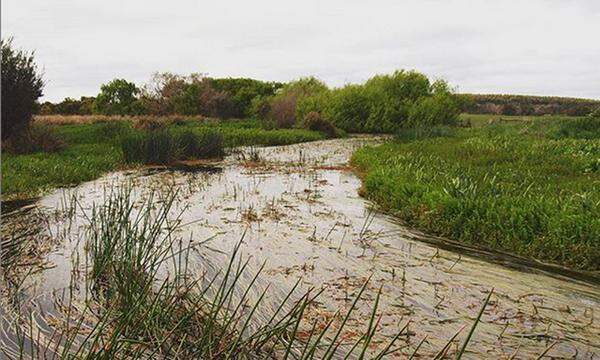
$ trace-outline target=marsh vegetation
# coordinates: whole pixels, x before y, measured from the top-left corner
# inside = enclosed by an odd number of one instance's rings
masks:
[[[2,42],[2,194],[3,206],[0,281],[0,350],[8,358],[245,358],[322,359],[345,358],[460,358],[464,356],[507,358],[577,357],[594,358],[600,351],[600,322],[594,312],[600,305],[598,278],[600,260],[599,113],[578,117],[506,117],[459,114],[470,105],[444,81],[431,81],[421,73],[403,70],[333,89],[312,76],[283,84],[249,79],[220,79],[199,75],[158,74],[143,87],[119,78],[102,85],[98,96],[37,105],[43,85],[31,54],[13,50],[10,42]],[[5,97],[5,83],[21,90],[21,98]],[[8,198],[19,201],[6,208]]]

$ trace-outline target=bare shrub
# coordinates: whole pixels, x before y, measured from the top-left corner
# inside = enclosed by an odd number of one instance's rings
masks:
[[[136,129],[149,131],[160,130],[166,128],[170,121],[165,118],[143,117],[135,120],[133,126]]]
[[[325,133],[329,138],[338,137],[338,131],[334,125],[328,120],[323,118],[320,113],[314,111],[310,111],[304,119],[304,124],[305,128],[313,131],[317,131]]]
[[[291,93],[284,96],[280,96],[273,99],[270,105],[270,108],[268,118],[272,123],[274,127],[279,128],[291,128],[295,125],[296,121],[296,112],[297,94]]]

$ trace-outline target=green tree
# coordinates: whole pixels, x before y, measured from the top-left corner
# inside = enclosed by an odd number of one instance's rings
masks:
[[[34,54],[19,50],[14,49],[12,45],[12,38],[0,41],[1,53],[1,119],[2,141],[15,135],[19,135],[28,129],[30,124],[37,99],[41,97],[44,84],[41,74],[38,70],[34,60]]]
[[[140,114],[142,110],[137,96],[140,92],[136,85],[123,79],[115,79],[108,83],[101,86],[101,91],[96,98],[93,106],[94,112],[107,115],[129,115]]]

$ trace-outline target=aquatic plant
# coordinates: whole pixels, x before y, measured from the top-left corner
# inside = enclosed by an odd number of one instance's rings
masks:
[[[570,119],[559,122],[544,119],[539,122],[497,123],[474,129],[442,130],[438,131],[406,130],[399,132],[398,141],[378,147],[359,150],[353,157],[353,162],[364,178],[363,193],[375,201],[384,209],[402,218],[412,226],[471,245],[497,249],[582,270],[600,270],[600,194],[597,189],[600,178],[597,162],[600,146],[597,139],[553,138],[558,128],[586,128],[589,119]]]

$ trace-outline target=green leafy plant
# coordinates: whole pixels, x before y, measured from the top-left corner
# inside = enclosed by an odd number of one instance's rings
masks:
[[[7,40],[2,39],[0,43],[1,53],[1,81],[2,85],[1,94],[1,120],[2,141],[21,134],[27,130],[30,124],[33,112],[37,99],[41,97],[44,84],[41,74],[35,63],[34,54],[21,50],[14,49],[12,37]]]

